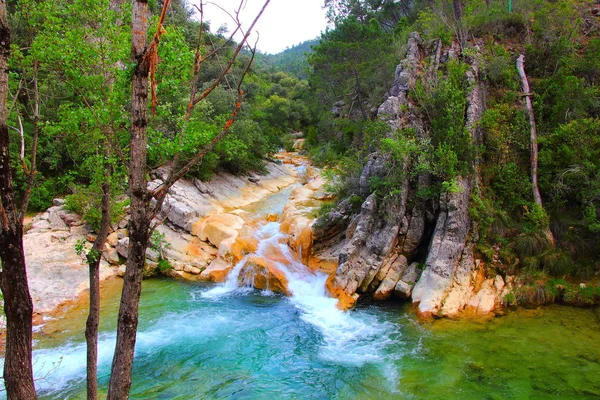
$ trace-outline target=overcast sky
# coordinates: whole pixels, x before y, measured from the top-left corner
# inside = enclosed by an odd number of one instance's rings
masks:
[[[260,35],[258,46],[259,50],[266,53],[278,53],[286,48],[320,36],[321,31],[325,30],[327,24],[325,16],[325,12],[322,8],[325,0],[271,0],[266,10],[255,27],[254,31],[258,31]],[[208,2],[212,1],[232,13],[239,6],[240,0],[208,0],[204,11],[206,20],[211,22],[211,31],[216,32],[219,26],[226,23],[230,30],[234,30],[234,24],[224,12]],[[264,0],[246,0],[246,4],[241,13],[241,20],[245,29],[250,25],[264,3]],[[197,0],[188,0],[190,4],[194,4]],[[249,43],[254,44],[255,39],[250,39]]]

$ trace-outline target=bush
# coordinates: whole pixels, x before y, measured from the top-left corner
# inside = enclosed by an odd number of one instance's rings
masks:
[[[92,187],[77,187],[74,194],[66,196],[65,201],[65,208],[70,211],[80,215],[91,227],[96,232],[100,227],[102,216],[102,212],[101,203],[102,197],[100,192]],[[111,196],[110,214],[111,216],[111,225],[122,219],[125,213],[124,209],[129,203],[129,197],[122,200],[115,200],[114,196]]]

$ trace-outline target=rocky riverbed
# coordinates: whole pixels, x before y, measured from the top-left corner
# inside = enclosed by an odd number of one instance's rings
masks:
[[[163,209],[164,223],[156,229],[165,244],[164,255],[172,267],[170,275],[194,280],[199,279],[214,280],[216,270],[221,269],[221,274],[226,274],[227,266],[233,260],[230,256],[240,244],[234,245],[252,218],[244,217],[242,209],[292,185],[319,179],[318,172],[310,167],[306,159],[294,153],[282,153],[277,155],[277,160],[266,163],[266,174],[252,174],[244,177],[227,174],[218,174],[209,182],[182,180],[175,185],[167,197]],[[84,239],[90,247],[95,237],[89,226],[77,215],[66,210],[63,199],[54,199],[54,206],[26,221],[26,232],[24,239],[30,289],[34,305],[34,320],[38,325],[71,307],[75,303],[85,300],[84,292],[89,288],[87,265],[83,257],[75,252],[76,243]],[[100,267],[102,281],[123,274],[129,246],[127,228],[128,216],[111,228]],[[147,252],[147,274],[155,273],[159,253],[150,248]],[[150,187],[160,183],[161,170],[154,172]],[[298,229],[306,220],[296,221],[291,229]]]

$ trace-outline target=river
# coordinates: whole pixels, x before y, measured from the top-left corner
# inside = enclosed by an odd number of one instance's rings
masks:
[[[490,399],[600,398],[600,319],[598,309],[580,309],[556,306],[535,310],[517,310],[490,321],[462,320],[440,320],[426,323],[418,320],[406,303],[362,304],[350,312],[340,311],[325,290],[326,275],[308,270],[285,244],[278,222],[257,223],[255,235],[260,239],[258,249],[250,256],[261,257],[277,254],[273,261],[285,275],[291,295],[285,296],[238,285],[240,281],[252,282],[253,277],[244,260],[236,265],[225,283],[217,284],[160,278],[144,281],[131,398],[140,399]],[[48,321],[46,329],[36,335],[34,357],[37,390],[43,399],[85,399],[85,308],[75,308],[58,321]],[[106,286],[101,312],[99,375],[101,389],[105,395],[114,346],[119,280]],[[288,190],[271,197],[253,211],[260,216],[266,210],[280,212]]]

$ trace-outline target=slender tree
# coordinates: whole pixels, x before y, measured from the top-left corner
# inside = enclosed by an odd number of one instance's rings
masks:
[[[5,385],[9,399],[27,400],[36,398],[33,376],[32,359],[32,323],[33,305],[29,290],[22,237],[23,233],[22,213],[17,204],[12,182],[12,173],[10,165],[7,98],[8,100],[8,59],[10,55],[10,32],[7,19],[6,0],[0,0],[0,258],[2,265],[0,284],[4,298],[4,307],[7,323],[7,329],[4,374]]]
[[[532,95],[525,69],[525,57],[522,53],[517,59],[516,65],[521,81],[525,106],[529,118],[530,128],[530,173],[532,188],[532,192],[534,201],[537,206],[543,209],[543,204],[538,182],[538,161],[539,155],[537,131],[534,112],[531,100]],[[547,237],[550,243],[554,244],[555,241],[552,233],[547,225],[544,230]]]
[[[147,168],[147,113],[150,77],[154,83],[154,74],[158,60],[157,51],[163,30],[162,26],[170,1],[165,0],[156,32],[151,42],[147,43],[149,13],[147,0],[134,0],[132,14],[132,58],[135,65],[132,82],[132,121],[130,145],[129,176],[130,215],[129,230],[130,245],[118,318],[116,347],[112,365],[108,396],[109,400],[119,400],[127,398],[131,387],[131,377],[139,313],[139,304],[142,282],[142,273],[145,262],[145,254],[153,227],[152,220],[161,209],[168,190],[208,153],[228,132],[239,111],[243,93],[241,89],[242,76],[238,85],[238,99],[228,120],[219,134],[182,167],[178,168],[179,162],[174,162],[172,170],[167,180],[157,190],[148,191],[146,178]],[[201,54],[199,44],[196,51],[190,100],[185,119],[188,120],[192,109],[209,95],[221,82],[230,70],[256,23],[268,4],[267,0],[226,64],[222,74],[210,84],[206,90],[197,95],[196,91],[200,66],[205,59]],[[243,3],[242,1],[235,16],[238,31],[241,26],[238,16]],[[153,89],[153,104],[155,104],[155,93]],[[183,129],[178,139],[182,141]],[[199,10],[202,15],[202,6]]]
[[[102,253],[104,249],[110,226],[110,167],[107,162],[105,166],[105,182],[101,185],[102,197],[102,216],[100,228],[92,249],[87,255],[87,259],[89,270],[89,281],[90,285],[89,302],[89,313],[86,322],[86,328],[85,335],[86,339],[87,361],[86,375],[87,379],[87,396],[88,400],[98,399],[97,365],[98,351],[98,334],[100,315],[100,282],[99,272]]]

